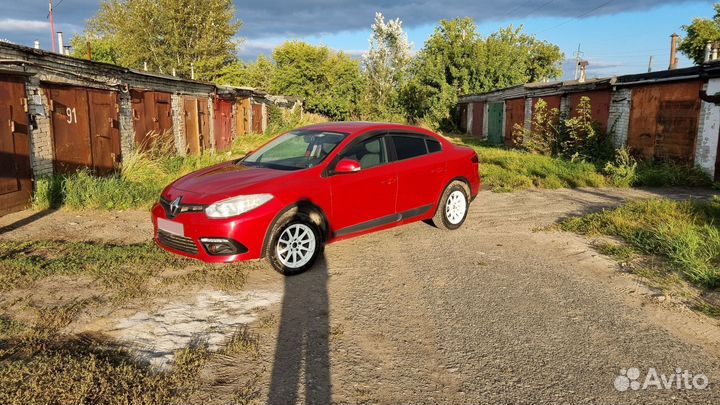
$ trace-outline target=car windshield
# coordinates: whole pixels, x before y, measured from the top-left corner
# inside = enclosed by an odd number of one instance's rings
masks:
[[[313,167],[323,161],[348,134],[344,133],[313,130],[294,130],[281,136],[259,149],[251,153],[239,162],[251,166],[261,166],[286,170],[295,170]]]

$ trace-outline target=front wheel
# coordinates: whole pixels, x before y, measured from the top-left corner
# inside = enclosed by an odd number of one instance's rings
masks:
[[[435,226],[441,229],[452,230],[459,228],[464,222],[467,216],[469,204],[469,193],[467,185],[460,181],[453,181],[447,186],[442,195],[432,221]]]
[[[266,255],[274,269],[280,273],[286,275],[299,274],[311,268],[322,250],[322,242],[318,228],[310,219],[303,215],[295,215],[289,218],[281,219],[275,227],[271,240],[267,248]]]

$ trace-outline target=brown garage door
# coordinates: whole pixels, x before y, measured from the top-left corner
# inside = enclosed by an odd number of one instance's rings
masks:
[[[145,150],[150,149],[158,136],[163,137],[169,142],[173,139],[172,132],[172,116],[171,97],[170,93],[148,91],[130,90],[135,134],[135,143]]]
[[[29,143],[27,115],[25,110],[26,102],[25,86],[22,78],[3,78],[0,82],[0,216],[26,207],[30,199],[32,190],[32,175],[29,156]]]
[[[513,129],[515,124],[524,125],[524,120],[525,98],[517,98],[515,99],[506,100],[505,105],[505,144],[509,146],[513,146],[513,137],[512,139]]]
[[[54,148],[54,164],[56,173],[63,174],[71,173],[83,168],[91,168],[95,174],[103,175],[112,173],[120,159],[120,141],[118,119],[118,96],[116,92],[65,86],[51,86],[46,89],[50,102],[52,114],[52,132]]]
[[[639,87],[632,89],[632,103],[628,139],[628,146],[637,151],[645,158],[654,158],[660,160],[669,160],[685,163],[692,163],[694,159],[694,152],[699,116],[700,101],[698,95],[702,84],[699,80],[690,82],[654,85]]]
[[[611,94],[610,90],[598,90],[594,91],[575,93],[568,95],[570,114],[573,117],[577,116],[577,108],[582,97],[587,97],[590,99],[591,111],[591,116],[593,121],[597,122],[600,127],[601,131],[606,132],[607,130],[610,103],[611,99]]]
[[[477,102],[473,104],[473,117],[471,131],[471,135],[479,138],[483,136],[483,126],[484,116],[485,102]]]
[[[206,98],[184,97],[184,117],[185,129],[186,147],[187,153],[194,155],[198,155],[204,150],[208,150],[211,146],[210,141],[209,120],[208,101]]]
[[[232,101],[220,99],[215,99],[214,106],[214,133],[216,150],[221,151],[227,150],[230,146],[233,140],[231,131],[232,121]]]
[[[252,132],[259,134],[263,133],[262,110],[262,104],[252,104]]]

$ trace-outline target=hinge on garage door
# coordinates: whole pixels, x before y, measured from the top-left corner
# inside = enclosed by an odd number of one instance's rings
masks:
[[[27,99],[26,97],[22,97],[20,101],[21,101],[21,105],[23,106],[23,111],[27,113],[28,111],[28,106]]]
[[[11,118],[8,123],[9,124],[10,132],[10,133],[14,133],[15,131],[15,123]]]

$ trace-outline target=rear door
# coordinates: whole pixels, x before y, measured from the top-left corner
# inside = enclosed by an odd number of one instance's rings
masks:
[[[343,150],[329,167],[329,181],[331,186],[333,227],[337,236],[341,236],[362,231],[397,221],[396,207],[397,185],[397,173],[395,164],[389,164],[389,153],[386,135],[376,135],[354,142]],[[361,163],[361,170],[355,173],[337,174],[332,173],[333,165],[343,158],[353,159]]]
[[[393,149],[393,160],[398,172],[398,185],[397,212],[404,218],[414,217],[426,213],[438,202],[447,166],[440,142],[428,136],[419,134],[391,134]]]

